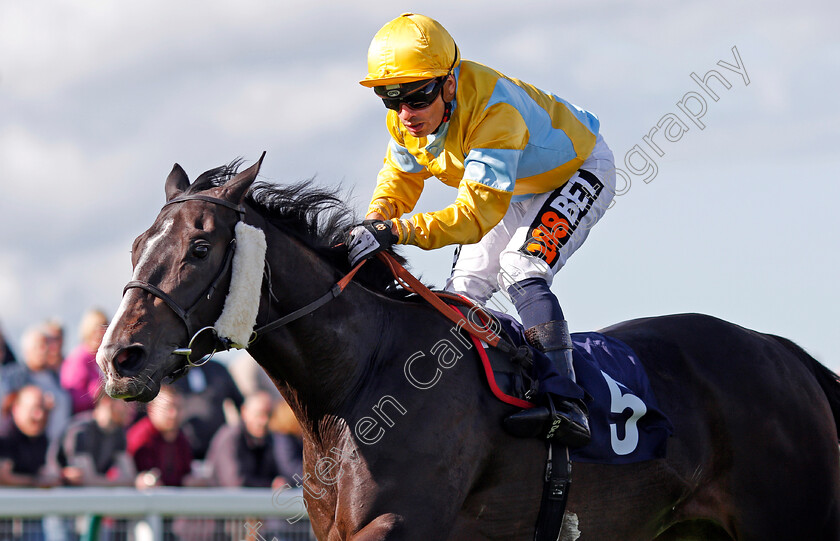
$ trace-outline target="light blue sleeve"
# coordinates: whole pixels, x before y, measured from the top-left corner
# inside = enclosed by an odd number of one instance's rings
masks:
[[[406,173],[416,173],[421,172],[424,168],[419,164],[411,153],[403,146],[393,139],[390,140],[389,147],[389,151],[392,162],[402,171]]]
[[[495,189],[510,192],[514,190],[518,167],[523,151],[514,149],[471,149],[465,159],[464,164],[465,171],[464,177]]]

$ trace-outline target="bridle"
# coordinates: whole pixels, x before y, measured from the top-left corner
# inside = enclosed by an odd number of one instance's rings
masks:
[[[196,330],[192,318],[204,297],[209,300],[217,288],[218,284],[226,275],[231,266],[236,247],[236,236],[228,245],[221,267],[208,287],[185,309],[167,293],[149,282],[141,280],[130,280],[124,288],[123,295],[130,289],[135,288],[141,289],[162,300],[182,321],[190,338],[187,347],[174,349],[173,354],[185,356],[187,365],[175,372],[176,377],[190,368],[200,366],[209,361],[216,352],[230,350],[233,344],[225,337],[220,337],[213,326],[206,326]],[[340,295],[366,260],[362,260],[346,275],[329,289],[325,294],[306,305],[288,314],[254,330],[249,344],[254,342],[258,337],[294,321],[310,313]],[[198,200],[222,206],[236,211],[239,215],[239,219],[243,220],[245,212],[244,206],[234,204],[223,199],[201,194],[191,194],[174,198],[165,203],[164,207],[192,200]],[[212,352],[195,361],[191,359],[193,345],[198,337],[208,331],[213,337],[215,346]]]
[[[162,300],[181,320],[186,328],[188,335],[192,337],[189,344],[190,350],[193,343],[198,336],[212,327],[204,327],[195,332],[195,325],[192,319],[204,296],[209,300],[214,293],[219,283],[225,276],[231,266],[236,246],[236,240],[235,235],[227,247],[222,265],[211,283],[187,308],[183,308],[175,299],[158,287],[146,281],[136,280],[129,281],[124,288],[123,295],[130,289],[139,288]],[[222,206],[237,211],[240,220],[244,217],[245,209],[226,200],[202,194],[193,194],[174,198],[165,203],[164,208],[173,204],[177,204],[192,200],[199,200]],[[208,361],[209,357],[196,363],[190,359],[189,353],[186,353],[188,366],[200,366]],[[185,348],[180,348],[174,352],[181,354]]]

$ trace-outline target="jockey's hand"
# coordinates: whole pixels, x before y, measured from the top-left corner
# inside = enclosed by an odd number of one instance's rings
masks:
[[[355,266],[360,260],[370,257],[378,252],[391,248],[398,238],[392,231],[392,224],[391,220],[365,220],[362,224],[352,227],[348,235],[347,243],[349,250],[349,259],[351,266]]]

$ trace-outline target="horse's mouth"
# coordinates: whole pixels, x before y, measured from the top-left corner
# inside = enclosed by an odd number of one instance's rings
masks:
[[[142,347],[131,346],[120,350],[113,357],[111,362],[100,363],[100,367],[104,367],[104,391],[113,398],[129,401],[149,402],[155,398],[160,390],[162,380],[178,372],[177,366],[183,363],[182,357],[172,355],[157,369],[151,368],[150,362]]]
[[[117,377],[110,377],[106,378],[104,391],[113,398],[129,401],[149,402],[156,397],[160,389],[160,382],[157,378]]]

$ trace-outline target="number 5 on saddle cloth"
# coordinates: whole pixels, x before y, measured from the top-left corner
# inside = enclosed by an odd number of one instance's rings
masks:
[[[587,392],[586,400],[590,416],[591,442],[584,446],[570,450],[572,461],[614,464],[625,464],[665,457],[667,438],[674,431],[671,423],[659,408],[643,367],[635,353],[621,341],[597,332],[572,333],[574,367],[578,385]],[[530,348],[534,368],[528,373],[523,373],[522,363],[511,360],[511,355],[471,337],[480,355],[491,391],[502,401],[518,407],[530,408],[536,394],[548,391],[561,395],[567,392],[565,378],[551,378],[540,382],[540,376],[553,371],[550,360],[541,352],[531,347],[526,340],[521,324],[509,315],[484,309],[497,320],[503,333],[514,346]]]

